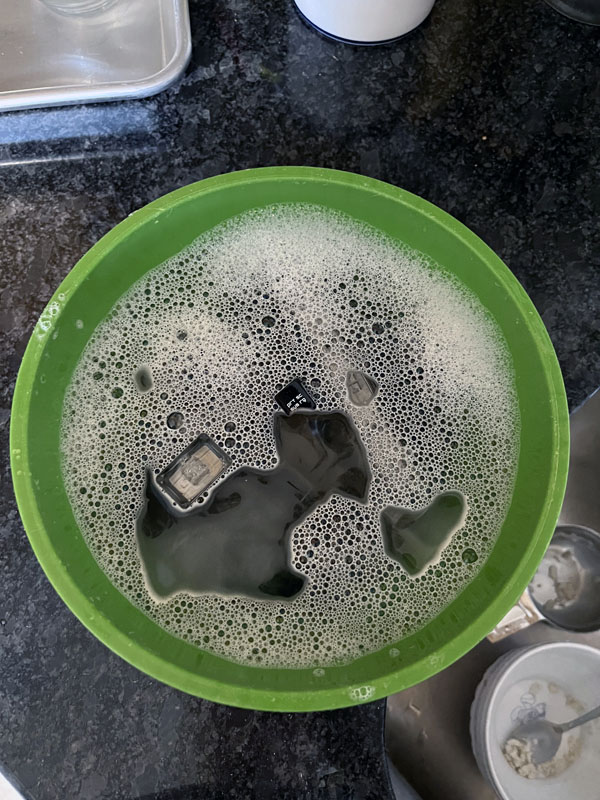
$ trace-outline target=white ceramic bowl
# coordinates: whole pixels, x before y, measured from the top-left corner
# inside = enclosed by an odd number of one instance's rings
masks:
[[[584,708],[580,711],[566,709],[558,713],[558,718],[554,719],[549,704],[547,718],[551,721],[562,722],[575,717],[600,703],[600,651],[590,646],[565,642],[557,642],[512,650],[497,660],[486,672],[477,689],[471,709],[470,729],[473,751],[480,770],[503,800],[584,800],[600,797],[600,721],[596,720],[581,728],[581,752],[571,765],[561,774],[551,778],[529,779],[521,776],[507,763],[502,752],[502,746],[523,715],[531,712],[541,700],[549,698],[547,687],[556,692],[555,687],[560,687],[557,697],[569,696]]]

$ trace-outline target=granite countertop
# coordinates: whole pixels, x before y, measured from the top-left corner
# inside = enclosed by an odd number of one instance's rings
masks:
[[[0,117],[0,339],[1,343],[0,428],[4,453],[0,513],[0,764],[32,800],[81,799],[270,798],[390,798],[382,748],[383,701],[355,709],[310,715],[273,715],[227,708],[181,694],[139,673],[95,640],[66,609],[46,580],[28,544],[15,507],[7,461],[10,406],[15,376],[34,322],[60,280],[97,239],[136,208],[181,185],[229,170],[267,165],[306,164],[354,171],[399,185],[443,207],[479,234],[508,264],[529,293],[547,325],[563,369],[571,407],[582,401],[600,382],[600,175],[600,41],[597,30],[564,19],[540,0],[525,4],[517,0],[438,0],[431,15],[419,29],[393,45],[370,49],[330,43],[300,21],[290,0],[201,0],[191,3],[193,54],[185,76],[166,92],[146,100],[5,114]]]

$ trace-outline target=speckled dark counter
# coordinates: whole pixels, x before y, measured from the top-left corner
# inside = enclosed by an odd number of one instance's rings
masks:
[[[193,58],[183,79],[166,93],[143,101],[6,114],[0,118],[0,333],[2,349],[0,424],[4,455],[0,534],[0,765],[21,783],[31,800],[118,798],[207,798],[341,798],[382,799],[390,796],[382,751],[383,702],[333,713],[279,716],[229,709],[183,695],[135,671],[96,641],[63,606],[43,575],[26,540],[13,500],[7,459],[10,404],[16,372],[34,321],[60,280],[91,244],[136,208],[180,185],[222,172],[261,165],[304,164],[351,170],[389,181],[421,195],[455,215],[491,245],[521,280],[543,317],[558,352],[572,407],[600,383],[600,89],[600,39],[597,31],[560,17],[540,0],[525,4],[516,0],[438,0],[430,19],[417,31],[395,44],[371,50],[327,42],[307,28],[285,0],[192,2]]]

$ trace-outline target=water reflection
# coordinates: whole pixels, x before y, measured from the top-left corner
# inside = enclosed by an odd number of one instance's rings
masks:
[[[153,106],[137,104],[116,105],[106,106],[88,106],[75,113],[72,107],[8,113],[0,117],[0,144],[19,144],[44,141],[67,140],[86,137],[105,138],[113,136],[126,136],[134,134],[142,134],[151,135],[158,127],[157,111]]]

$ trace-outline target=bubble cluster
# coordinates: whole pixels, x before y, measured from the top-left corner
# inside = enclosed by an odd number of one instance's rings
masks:
[[[314,206],[285,204],[248,212],[216,227],[135,283],[92,334],[66,392],[62,423],[63,471],[72,508],[91,552],[115,586],[160,626],[201,648],[242,664],[321,668],[342,663],[387,646],[422,627],[460,592],[486,560],[498,535],[510,501],[518,456],[519,418],[511,363],[499,328],[476,298],[423,255],[344,215]],[[353,418],[367,452],[373,476],[367,505],[335,495],[318,507],[292,534],[292,564],[309,579],[305,592],[289,603],[210,594],[179,594],[163,602],[152,596],[143,578],[134,528],[142,504],[146,469],[159,472],[201,433],[207,433],[233,460],[221,480],[243,465],[269,470],[278,462],[272,434],[275,394],[296,376],[309,388],[319,410],[341,409]],[[378,516],[385,505],[422,509],[440,490],[462,491],[470,506],[465,523],[426,572],[414,579],[384,553]],[[380,387],[369,406],[352,406],[346,390],[347,371],[360,369]]]

